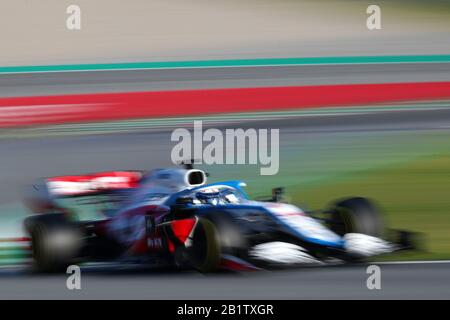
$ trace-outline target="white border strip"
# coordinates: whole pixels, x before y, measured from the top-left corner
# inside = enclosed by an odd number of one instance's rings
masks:
[[[371,264],[388,265],[393,265],[412,264],[450,264],[450,260],[426,260],[422,261],[396,261],[376,262],[371,262]]]

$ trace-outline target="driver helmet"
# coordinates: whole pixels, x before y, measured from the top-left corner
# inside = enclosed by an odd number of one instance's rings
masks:
[[[196,198],[203,204],[209,204],[214,205],[223,204],[223,202],[221,198],[221,195],[219,191],[205,190],[206,191],[201,191],[196,193]]]

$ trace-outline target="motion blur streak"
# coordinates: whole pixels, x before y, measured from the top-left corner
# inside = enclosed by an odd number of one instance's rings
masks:
[[[450,82],[432,82],[426,83],[365,84],[279,87],[195,90],[173,91],[117,93],[107,94],[94,94],[4,98],[0,99],[0,126],[5,127],[20,126],[38,124],[52,124],[68,122],[79,122],[149,117],[155,117],[217,113],[291,109],[332,106],[368,104],[409,100],[422,100],[445,99],[450,98]],[[55,111],[54,105],[61,105]]]

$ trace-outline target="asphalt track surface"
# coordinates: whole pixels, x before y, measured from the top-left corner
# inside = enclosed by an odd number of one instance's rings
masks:
[[[381,272],[381,288],[369,290],[367,286],[367,265],[338,266],[328,267],[305,267],[293,270],[277,271],[259,271],[248,273],[201,274],[196,272],[149,271],[144,269],[107,267],[100,268],[86,267],[81,270],[81,290],[68,290],[66,284],[68,275],[38,275],[25,271],[6,269],[0,270],[0,299],[205,299],[209,300],[216,299],[450,299],[450,262],[410,264],[379,264]]]
[[[279,66],[205,68],[191,69],[172,69],[162,70],[154,69],[144,70],[100,71],[11,74],[0,74],[0,97],[84,93],[173,90],[213,88],[283,86],[304,85],[408,82],[450,81],[450,63],[391,63],[389,64],[369,64],[323,65]]]
[[[194,272],[181,273],[109,266],[87,266],[82,268],[82,290],[70,290],[66,288],[66,275],[34,275],[24,267],[0,268],[0,299],[251,299],[450,299],[450,263],[381,264],[381,290],[368,290],[366,284],[366,265],[311,267],[285,271],[217,274],[205,275]],[[96,72],[88,73],[29,75],[0,75],[0,96],[9,96],[106,91],[127,91],[219,87],[266,86],[270,85],[431,81],[450,81],[450,64],[363,65],[298,67],[231,68],[196,70]],[[0,140],[0,204],[21,200],[18,189],[38,177],[124,168],[137,169],[170,165],[170,129],[155,132],[143,130],[126,133],[96,134],[83,136],[40,137],[22,139],[6,138]],[[280,128],[280,142],[295,141],[306,136],[311,139],[344,132],[357,134],[395,131],[416,132],[435,130],[450,131],[450,109],[419,111],[396,111],[350,115],[332,115],[236,124],[237,127]]]

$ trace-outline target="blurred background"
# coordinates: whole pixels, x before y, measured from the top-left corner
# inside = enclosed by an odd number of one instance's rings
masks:
[[[274,176],[259,176],[259,165],[225,165],[203,166],[213,181],[235,178],[247,181],[250,196],[267,195],[273,187],[285,186],[290,200],[312,209],[324,207],[331,200],[345,196],[359,195],[376,199],[384,210],[390,227],[423,232],[426,238],[426,250],[383,259],[450,259],[450,2],[442,0],[417,1],[305,0],[137,0],[57,1],[5,0],[0,3],[0,35],[2,42],[0,53],[0,239],[0,264],[20,263],[27,255],[20,241],[8,241],[23,236],[21,222],[28,213],[21,202],[20,188],[41,177],[120,169],[147,169],[170,165],[171,131],[177,127],[191,127],[194,120],[203,120],[206,127],[280,128],[280,172]],[[81,30],[75,31],[66,29],[67,8],[71,3],[81,7]],[[381,30],[368,30],[366,9],[373,3],[381,8]]]
[[[450,3],[444,0],[416,1],[412,0],[381,1],[349,0],[244,0],[220,0],[216,1],[198,0],[131,0],[125,6],[121,0],[34,1],[28,0],[7,1],[1,3],[0,35],[4,42],[0,59],[1,65],[20,65],[111,62],[187,60],[315,56],[416,54],[428,54],[449,53]],[[66,8],[73,4],[80,6],[82,18],[81,31],[69,32],[66,27]],[[367,7],[373,4],[380,6],[382,15],[382,30],[371,31],[366,28]]]

